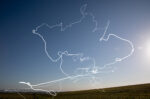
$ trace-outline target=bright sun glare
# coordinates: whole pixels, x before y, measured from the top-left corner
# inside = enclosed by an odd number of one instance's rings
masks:
[[[150,56],[150,39],[146,44],[146,53],[149,58]]]

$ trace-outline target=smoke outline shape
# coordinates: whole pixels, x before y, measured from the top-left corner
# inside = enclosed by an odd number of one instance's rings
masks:
[[[44,49],[45,53],[49,59],[49,60],[53,62],[57,62],[60,61],[60,65],[59,66],[61,71],[66,77],[59,79],[54,80],[42,83],[36,84],[34,85],[29,82],[20,81],[19,83],[22,84],[24,84],[30,87],[32,90],[37,91],[41,91],[46,92],[53,96],[55,96],[58,94],[53,90],[49,91],[41,89],[37,89],[33,87],[49,84],[63,81],[64,80],[71,79],[75,82],[79,80],[78,78],[81,77],[90,77],[94,80],[92,81],[96,81],[96,77],[92,75],[94,75],[100,73],[104,69],[115,64],[124,60],[131,56],[134,52],[134,46],[132,42],[130,40],[126,39],[114,34],[107,34],[109,35],[105,38],[108,28],[110,24],[110,21],[108,21],[106,27],[105,27],[103,35],[99,38],[99,42],[105,41],[106,42],[108,41],[110,37],[114,37],[127,43],[130,45],[132,50],[131,50],[129,54],[123,57],[118,58],[117,56],[114,61],[106,64],[101,67],[97,66],[96,65],[95,59],[94,59],[90,57],[83,57],[83,54],[81,53],[68,53],[68,51],[63,51],[65,52],[58,51],[57,55],[59,56],[55,59],[53,59],[50,55],[47,50],[47,43],[43,36],[39,33],[37,32],[40,27],[46,26],[51,29],[59,26],[61,31],[65,31],[66,29],[70,28],[75,24],[81,23],[84,18],[88,15],[90,15],[92,18],[92,20],[95,24],[95,28],[91,31],[93,32],[97,31],[99,29],[98,27],[98,23],[96,19],[95,21],[95,16],[91,13],[84,12],[86,11],[87,4],[85,4],[80,8],[80,12],[82,16],[79,20],[71,23],[65,26],[64,26],[62,22],[59,23],[51,26],[46,23],[43,23],[32,30],[32,33],[36,35],[43,41],[44,45]],[[69,76],[62,68],[63,60],[63,55],[69,56],[73,56],[77,57],[78,56],[81,62],[89,60],[87,61],[93,61],[93,67],[91,68],[78,68],[78,69],[87,71],[86,72],[86,74],[82,75]]]

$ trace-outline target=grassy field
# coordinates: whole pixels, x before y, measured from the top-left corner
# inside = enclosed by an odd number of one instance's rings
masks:
[[[58,95],[54,97],[51,97],[50,95],[43,93],[20,93],[27,99],[150,99],[150,84],[143,84],[139,85],[135,85],[127,86],[117,87],[101,89],[89,90],[82,91],[66,92],[58,93]],[[17,93],[0,93],[0,99],[23,99],[23,97],[22,97]]]

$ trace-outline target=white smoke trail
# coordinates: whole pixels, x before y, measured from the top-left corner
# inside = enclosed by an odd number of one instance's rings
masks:
[[[59,27],[61,31],[65,31],[67,29],[72,27],[73,25],[81,23],[85,17],[89,15],[90,16],[92,17],[92,20],[95,25],[95,27],[92,32],[94,32],[98,30],[98,23],[96,19],[95,21],[95,16],[91,13],[84,12],[86,11],[87,3],[80,8],[80,12],[82,16],[79,20],[71,23],[65,26],[64,26],[62,22],[58,24],[50,26],[46,23],[44,23],[38,26],[33,30],[32,29],[32,33],[40,37],[44,44],[44,49],[45,53],[49,59],[49,60],[53,62],[57,62],[60,61],[60,65],[59,66],[61,71],[66,77],[59,79],[46,82],[33,85],[28,82],[20,82],[18,83],[24,84],[28,86],[33,90],[38,91],[36,90],[41,91],[47,92],[51,95],[55,96],[57,95],[55,91],[53,90],[48,91],[46,90],[41,89],[37,89],[34,87],[41,86],[47,84],[53,84],[51,83],[61,82],[61,81],[69,79],[74,80],[74,82],[78,81],[81,77],[90,77],[94,80],[92,81],[96,81],[96,77],[93,75],[100,73],[102,73],[103,69],[104,69],[117,63],[122,61],[126,59],[132,55],[134,51],[134,47],[132,42],[130,40],[126,39],[123,38],[117,35],[113,34],[107,34],[109,35],[105,38],[110,22],[108,21],[103,34],[101,38],[99,40],[100,42],[104,41],[107,42],[110,38],[111,37],[115,37],[115,38],[125,42],[129,44],[130,45],[132,50],[131,51],[129,54],[123,57],[116,57],[114,61],[106,64],[101,67],[96,65],[95,59],[88,56],[89,57],[84,57],[82,53],[78,54],[79,53],[70,53],[67,51],[63,51],[65,52],[58,51],[57,55],[59,56],[56,59],[52,58],[50,54],[48,53],[47,48],[47,43],[43,36],[39,33],[38,32],[39,29],[44,26],[49,27],[47,28],[52,29],[58,27]],[[75,76],[71,76],[65,72],[64,71],[62,68],[63,61],[63,57],[64,55],[66,56],[70,56],[79,57],[79,59],[81,62],[86,61],[91,61],[93,62],[93,66],[88,68],[77,68],[77,70],[80,70],[85,72],[82,74],[83,75],[75,73],[77,74]]]

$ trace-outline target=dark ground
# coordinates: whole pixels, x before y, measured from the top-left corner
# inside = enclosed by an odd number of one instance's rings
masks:
[[[78,91],[66,92],[58,93],[57,96],[53,97],[48,94],[44,93],[33,92],[29,92],[19,93],[21,94],[14,92],[9,93],[1,92],[0,95],[0,99],[25,99],[23,98],[30,99],[150,99],[150,84],[142,84],[138,85],[134,85],[118,87],[109,88],[101,89],[88,90],[82,91]],[[23,95],[24,97],[20,96]]]

